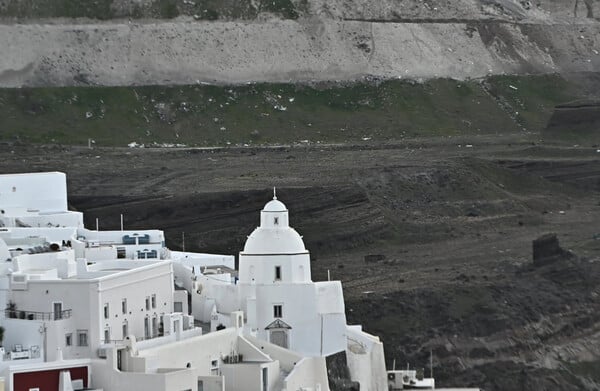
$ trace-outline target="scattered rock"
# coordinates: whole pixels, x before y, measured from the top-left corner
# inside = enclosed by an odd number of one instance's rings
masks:
[[[364,258],[365,263],[374,263],[382,261],[386,259],[385,255],[381,254],[368,254],[370,255],[365,255]]]

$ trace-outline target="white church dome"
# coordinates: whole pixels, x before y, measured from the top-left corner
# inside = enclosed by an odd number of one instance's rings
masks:
[[[257,227],[252,233],[247,240],[243,250],[244,254],[294,254],[306,252],[303,240],[299,234],[294,229],[289,227],[285,229],[274,229]]]
[[[264,206],[263,211],[268,212],[286,212],[287,210],[286,205],[281,202],[275,198],[274,199],[270,201]]]
[[[265,206],[261,212],[261,221],[260,226],[253,231],[246,241],[243,252],[245,254],[295,254],[307,252],[301,236],[294,229],[289,226],[289,220],[288,211],[285,205],[274,196],[273,200],[269,201]]]

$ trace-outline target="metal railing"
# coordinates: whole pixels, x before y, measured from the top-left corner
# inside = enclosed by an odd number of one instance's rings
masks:
[[[46,312],[26,311],[14,309],[5,309],[5,317],[7,318],[29,320],[50,320],[48,321],[66,319],[71,317],[72,311],[71,309],[66,310],[58,312]]]

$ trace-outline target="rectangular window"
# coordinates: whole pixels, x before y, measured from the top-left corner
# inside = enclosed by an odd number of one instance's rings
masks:
[[[108,328],[107,327],[104,331],[104,342],[106,343],[110,343],[111,338],[110,337],[110,329]]]
[[[127,299],[122,299],[122,312],[123,314],[127,314]]]
[[[213,360],[211,360],[211,375],[213,376],[217,376],[219,373],[219,360],[217,359]]]
[[[282,305],[275,305],[273,306],[274,312],[273,310],[274,316],[274,318],[282,318]]]
[[[125,340],[128,334],[128,325],[125,321],[122,326],[122,339]]]
[[[174,312],[183,312],[183,307],[182,302],[174,302]]]
[[[87,330],[78,330],[77,332],[78,342],[78,346],[88,346],[87,333],[88,333]]]
[[[275,266],[275,280],[281,280],[281,266]]]
[[[69,333],[65,335],[65,345],[68,346],[72,346],[72,333]]]
[[[108,319],[109,317],[109,304],[107,303],[105,304],[104,305],[104,319]]]
[[[147,316],[144,320],[144,337],[145,339],[149,339],[150,337],[150,322],[148,317]]]
[[[158,336],[158,320],[156,316],[152,318],[152,334],[154,338]]]
[[[53,302],[53,319],[55,320],[59,320],[63,318],[62,303],[63,302]]]
[[[156,294],[153,294],[151,298],[151,300],[152,308],[155,309],[156,307]]]
[[[146,301],[145,302],[146,306],[146,310],[150,310],[150,297],[146,297]]]

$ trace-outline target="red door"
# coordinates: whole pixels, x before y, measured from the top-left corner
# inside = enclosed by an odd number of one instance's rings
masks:
[[[35,371],[24,373],[14,373],[14,391],[29,391],[32,389],[39,389],[39,391],[58,391],[59,383],[59,379],[61,371],[68,370],[70,371],[71,380],[83,379],[84,387],[87,387],[88,383],[88,368],[84,365],[83,367],[65,368],[51,370]]]

